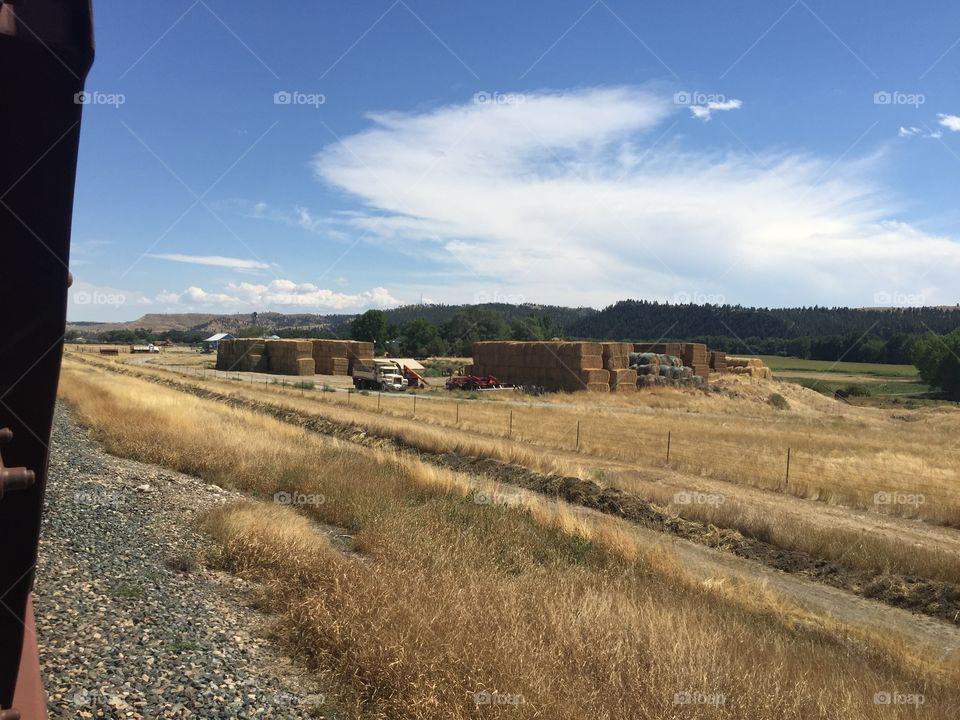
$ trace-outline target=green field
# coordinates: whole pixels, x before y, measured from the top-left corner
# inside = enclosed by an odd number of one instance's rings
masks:
[[[905,378],[916,378],[918,374],[917,369],[912,365],[902,365],[875,363],[843,362],[820,360],[810,360],[772,355],[760,355],[759,358],[776,373],[795,371],[827,373],[838,373],[854,375],[866,375],[878,377]]]

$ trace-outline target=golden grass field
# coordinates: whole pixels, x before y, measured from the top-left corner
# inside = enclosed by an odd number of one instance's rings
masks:
[[[942,658],[917,657],[885,633],[857,635],[828,618],[814,617],[760,585],[747,587],[695,580],[670,552],[642,544],[624,523],[572,512],[562,505],[525,495],[511,504],[478,504],[471,496],[485,481],[430,467],[414,459],[326,438],[257,413],[198,398],[67,358],[60,395],[108,451],[182,471],[249,493],[251,501],[216,511],[204,521],[220,547],[209,561],[261,584],[259,603],[277,616],[276,637],[338,694],[351,718],[686,718],[865,718],[948,717],[960,704],[960,673]],[[686,397],[678,393],[626,399],[569,398],[527,410],[544,421],[556,412],[565,421],[576,410],[657,423],[663,413],[691,431],[723,420],[741,430],[769,428],[794,443],[815,429],[815,402],[787,396],[797,407],[788,423],[751,398]],[[227,381],[199,381],[233,393],[255,393],[292,406],[304,405],[460,452],[497,452],[545,468],[571,466],[578,461],[550,452],[550,444],[513,443],[489,431],[472,441],[437,417],[418,423],[286,390],[250,387]],[[892,420],[851,414],[845,408],[836,421],[864,432],[845,437],[835,428],[833,450],[870,448],[895,435]],[[323,502],[292,507],[269,502],[277,490],[323,497]],[[924,706],[876,704],[877,693],[922,694]],[[323,529],[331,525],[347,529],[354,539],[350,549],[332,545]],[[909,425],[945,428],[956,420],[944,413],[932,413]],[[599,434],[580,466],[604,455]],[[899,468],[899,451],[881,461]],[[853,494],[870,487],[866,480],[850,487]],[[931,483],[931,497],[950,488]],[[902,454],[908,464],[918,447]],[[476,705],[489,697],[501,705]]]
[[[353,422],[389,437],[394,435],[430,452],[454,451],[464,455],[491,457],[544,471],[577,475],[637,493],[688,518],[730,527],[773,541],[776,545],[870,570],[891,571],[960,583],[960,539],[952,527],[937,531],[936,524],[956,525],[959,486],[955,481],[959,455],[954,451],[960,415],[947,407],[911,413],[905,421],[892,412],[843,405],[799,386],[731,377],[722,381],[723,393],[660,391],[627,396],[578,394],[529,399],[514,393],[496,393],[489,402],[420,399],[413,419],[412,398],[300,390],[279,385],[216,380],[209,376],[180,380],[342,422]],[[832,449],[838,474],[809,480],[810,485],[757,482],[757,475],[771,459],[767,445],[778,442],[807,449],[812,457],[818,442]],[[678,426],[686,430],[671,434],[671,463],[665,469],[666,438],[656,456],[644,461],[613,441],[629,427]],[[723,496],[723,504],[676,504],[677,492],[697,492]],[[920,504],[875,503],[877,492],[923,496]],[[685,445],[684,438],[720,435],[731,449],[718,456],[709,442]],[[581,452],[560,441],[562,432],[581,419]],[[773,409],[766,400],[773,391],[782,392],[791,406],[787,411]],[[910,467],[940,465],[941,471],[934,478],[909,472]],[[924,518],[928,523],[877,524],[902,516]],[[141,366],[137,371],[161,377],[171,374]],[[803,453],[792,454],[793,469],[802,464]],[[514,413],[513,432],[508,439],[509,413]],[[926,456],[943,458],[929,463]]]

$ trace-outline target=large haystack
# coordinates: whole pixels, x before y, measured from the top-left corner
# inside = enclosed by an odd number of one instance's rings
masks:
[[[328,375],[352,375],[354,363],[369,364],[374,357],[374,343],[360,341],[348,340],[316,339],[312,341],[312,355],[317,373]]]
[[[303,376],[313,376],[315,372],[315,363],[312,355],[313,351],[312,340],[272,340],[266,342],[266,349],[269,360],[269,371],[277,374]]]
[[[684,343],[680,354],[684,366],[692,369],[694,374],[707,380],[710,371],[709,356],[706,344],[694,343]]]
[[[232,340],[223,340],[219,342],[216,369],[225,371],[248,372],[266,372],[268,368],[268,360],[265,353],[265,342],[261,339],[236,339]]]
[[[764,379],[773,380],[773,375],[771,369],[765,365],[761,359],[753,357],[734,357],[728,356],[726,359],[727,371],[734,374],[743,375],[747,375]]]
[[[610,371],[604,368],[603,349],[601,343],[583,342],[534,342],[486,341],[473,344],[473,364],[467,371],[473,374],[483,376],[492,375],[507,383],[521,385],[538,385],[550,390],[607,392],[610,388]]]

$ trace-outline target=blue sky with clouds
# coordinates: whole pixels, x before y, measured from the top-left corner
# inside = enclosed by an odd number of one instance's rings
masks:
[[[916,6],[900,3],[761,0],[649,4],[610,0],[456,3],[433,0],[300,1],[273,3],[174,0],[164,3],[96,3],[97,59],[87,85],[74,223],[72,320],[130,320],[146,312],[349,312],[415,302],[533,302],[600,307],[623,297],[785,305],[955,304],[960,266],[960,214],[953,189],[960,179],[960,6],[940,0]]]

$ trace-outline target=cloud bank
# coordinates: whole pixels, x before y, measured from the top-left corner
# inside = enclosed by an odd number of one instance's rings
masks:
[[[878,292],[922,293],[929,303],[955,303],[953,280],[960,269],[960,248],[953,238],[934,236],[898,219],[894,198],[876,183],[878,158],[839,161],[796,153],[749,151],[731,136],[731,153],[691,149],[697,138],[680,137],[672,130],[681,109],[654,91],[634,88],[603,88],[529,95],[519,104],[463,104],[417,113],[379,113],[370,116],[371,127],[326,147],[313,158],[316,177],[356,198],[364,211],[340,219],[354,233],[374,237],[434,263],[433,279],[411,286],[445,302],[468,302],[480,292],[518,295],[537,302],[601,305],[627,296],[667,300],[680,294],[723,296],[727,301],[771,305],[833,304],[870,305]]]

